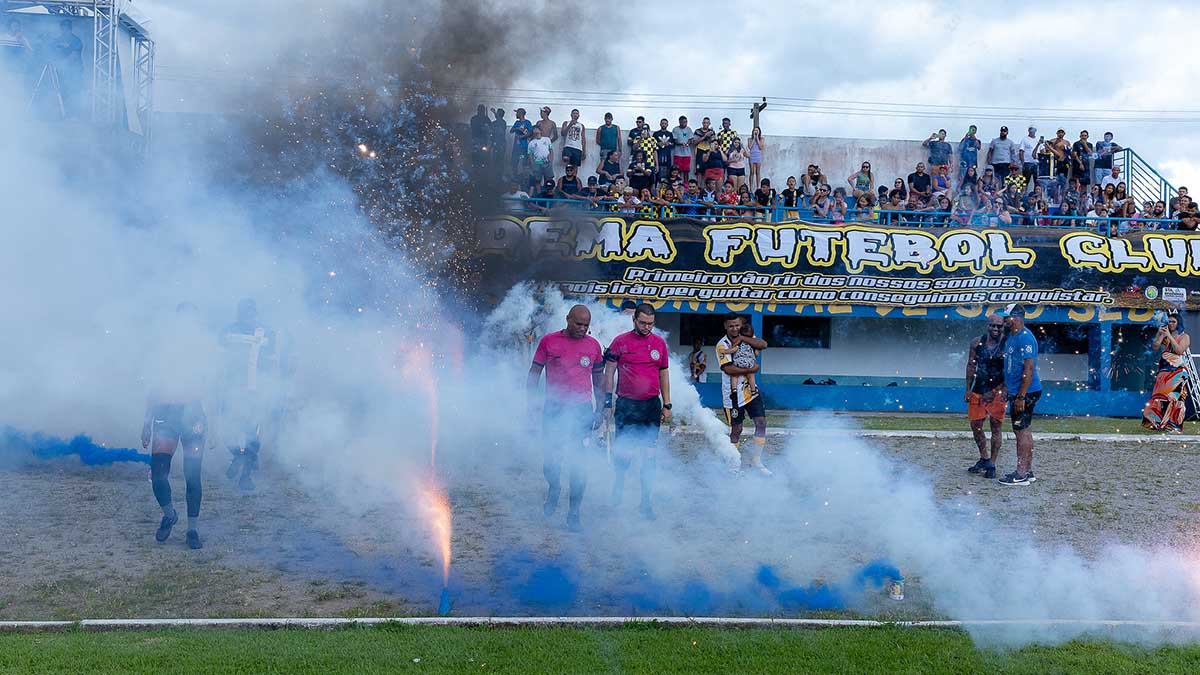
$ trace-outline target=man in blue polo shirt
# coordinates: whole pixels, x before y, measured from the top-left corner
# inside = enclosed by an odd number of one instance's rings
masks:
[[[1005,318],[1009,331],[1005,349],[1005,381],[1013,431],[1016,438],[1017,466],[1015,471],[999,479],[1000,483],[1007,485],[1027,485],[1035,480],[1032,469],[1033,449],[1034,444],[1030,427],[1036,403],[1040,397],[1042,389],[1037,369],[1038,344],[1032,333],[1025,325],[1025,308],[1018,304],[1011,304],[996,313]]]

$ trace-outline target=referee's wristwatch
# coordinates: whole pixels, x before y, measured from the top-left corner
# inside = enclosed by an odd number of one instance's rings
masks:
[[[668,410],[672,410],[673,406],[671,403],[666,403],[662,405],[662,408]]]

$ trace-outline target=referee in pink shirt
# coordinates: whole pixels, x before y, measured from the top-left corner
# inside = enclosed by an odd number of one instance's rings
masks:
[[[655,308],[644,303],[637,306],[633,316],[633,330],[617,336],[605,352],[604,383],[604,406],[613,409],[614,373],[619,372],[613,416],[617,446],[614,450],[615,475],[612,496],[614,507],[620,503],[623,493],[625,474],[631,464],[635,449],[642,449],[640,514],[648,520],[654,519],[651,498],[656,467],[655,448],[661,423],[669,421],[672,409],[668,375],[669,360],[666,342],[653,332],[655,321]]]
[[[549,488],[543,512],[549,518],[557,509],[560,493],[560,478],[564,451],[568,452],[570,489],[567,523],[572,532],[580,529],[580,506],[586,486],[586,470],[582,453],[592,431],[603,418],[603,411],[598,405],[601,395],[600,378],[603,367],[603,358],[599,342],[588,334],[591,316],[587,306],[575,305],[568,312],[565,329],[542,336],[537,346],[527,377],[527,400],[530,407],[530,420],[536,416],[537,389],[544,369],[546,374],[546,393],[542,412],[543,428],[543,471]]]

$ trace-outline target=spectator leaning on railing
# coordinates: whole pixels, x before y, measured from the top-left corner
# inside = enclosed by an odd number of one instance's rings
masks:
[[[801,177],[788,176],[787,189],[776,193],[768,176],[746,181],[753,165],[762,163],[762,129],[754,126],[749,147],[724,117],[718,130],[705,117],[700,130],[691,130],[685,117],[670,131],[665,117],[652,133],[641,115],[626,139],[632,152],[629,166],[623,168],[619,151],[620,131],[610,112],[595,133],[595,145],[603,150],[591,177],[584,178],[580,164],[586,158],[587,132],[576,109],[559,128],[550,118],[551,108],[543,106],[538,124],[530,124],[523,109],[516,109],[517,120],[509,127],[501,110],[492,110],[493,122],[482,104],[470,125],[471,162],[475,165],[503,165],[504,136],[513,135],[512,177],[518,184],[502,195],[504,205],[515,211],[523,203],[520,194],[536,193],[525,209],[567,208],[569,203],[662,217],[681,215],[710,219],[720,217],[764,220],[809,218],[830,222],[879,220],[886,223],[919,226],[958,224],[1039,226],[1112,221],[1113,225],[1096,229],[1118,235],[1132,229],[1195,228],[1195,208],[1182,186],[1177,197],[1158,208],[1152,200],[1140,206],[1133,201],[1112,154],[1123,149],[1112,141],[1112,131],[1093,148],[1084,129],[1077,143],[1068,142],[1062,129],[1048,142],[1032,126],[1018,143],[1007,137],[1007,125],[989,145],[984,173],[980,175],[976,165],[981,144],[972,125],[959,143],[956,156],[942,129],[923,142],[929,157],[904,179],[897,179],[892,189],[877,184],[868,160],[846,180],[851,189],[831,189],[818,165],[809,164]],[[553,169],[555,140],[561,136],[565,174],[556,180]],[[689,169],[701,178],[689,185]],[[955,165],[963,174],[950,174]]]

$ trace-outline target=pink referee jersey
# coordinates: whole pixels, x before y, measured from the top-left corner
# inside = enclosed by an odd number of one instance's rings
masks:
[[[659,336],[652,333],[643,337],[634,330],[617,336],[611,344],[605,354],[605,359],[616,363],[619,377],[618,382],[617,395],[622,398],[637,400],[646,400],[660,396],[659,371],[669,367],[669,361],[666,342]]]
[[[532,361],[546,369],[547,393],[560,403],[593,403],[592,372],[603,370],[603,359],[600,345],[594,337],[587,336],[577,339],[568,336],[562,330],[543,336],[539,342]]]

